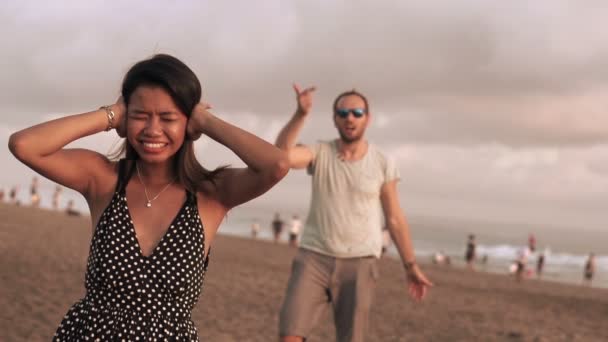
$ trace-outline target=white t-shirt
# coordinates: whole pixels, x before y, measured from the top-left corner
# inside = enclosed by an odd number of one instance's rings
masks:
[[[517,260],[523,263],[527,263],[527,260],[530,255],[530,251],[529,247],[525,246],[525,247],[520,248],[517,253]]]
[[[290,233],[295,235],[299,234],[302,224],[303,223],[299,220],[301,219],[292,219],[291,222],[290,229]]]
[[[344,161],[338,158],[338,141],[334,140],[317,144],[309,147],[313,153],[313,160],[308,170],[312,177],[312,193],[309,213],[303,231],[300,246],[319,253],[342,258],[372,256],[380,257],[382,245],[382,227],[384,220],[380,198],[381,187],[386,183],[400,178],[399,173],[394,160],[387,158],[372,144],[368,144],[368,151],[362,159],[355,161]]]

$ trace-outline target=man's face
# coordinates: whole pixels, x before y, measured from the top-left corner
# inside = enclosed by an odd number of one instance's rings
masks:
[[[338,102],[336,111],[334,114],[334,122],[337,129],[342,140],[347,143],[352,143],[358,141],[363,138],[365,130],[369,122],[370,116],[366,109],[365,104],[362,98],[356,95],[343,96]]]

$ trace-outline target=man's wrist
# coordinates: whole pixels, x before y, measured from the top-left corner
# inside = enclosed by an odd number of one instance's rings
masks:
[[[304,117],[308,114],[308,111],[306,111],[300,108],[297,108],[295,112],[296,117],[297,116]]]
[[[403,262],[403,266],[406,272],[408,272],[412,270],[413,268],[417,266],[416,262],[413,258],[412,260],[404,261]]]

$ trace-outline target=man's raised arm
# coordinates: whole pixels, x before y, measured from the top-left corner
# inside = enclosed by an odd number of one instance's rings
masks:
[[[315,90],[315,87],[311,87],[301,90],[298,85],[294,84],[293,87],[296,94],[297,108],[291,119],[288,122],[281,130],[274,145],[287,152],[290,165],[291,168],[298,169],[307,167],[313,159],[313,153],[308,147],[301,145],[296,145],[296,141],[312,106],[312,94]]]

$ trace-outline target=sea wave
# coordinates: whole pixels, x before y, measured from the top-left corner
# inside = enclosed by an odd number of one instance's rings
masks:
[[[580,267],[584,266],[588,258],[588,255],[577,254],[573,254],[565,252],[556,252],[552,251],[548,248],[542,250],[538,250],[530,253],[528,259],[536,260],[536,259],[540,254],[544,254],[546,264],[566,266],[573,266]],[[523,246],[517,246],[505,244],[498,245],[477,245],[477,255],[481,256],[486,255],[490,258],[508,261],[515,260],[520,252],[527,247]],[[596,255],[595,257],[597,269],[608,270],[608,256],[600,255]]]

